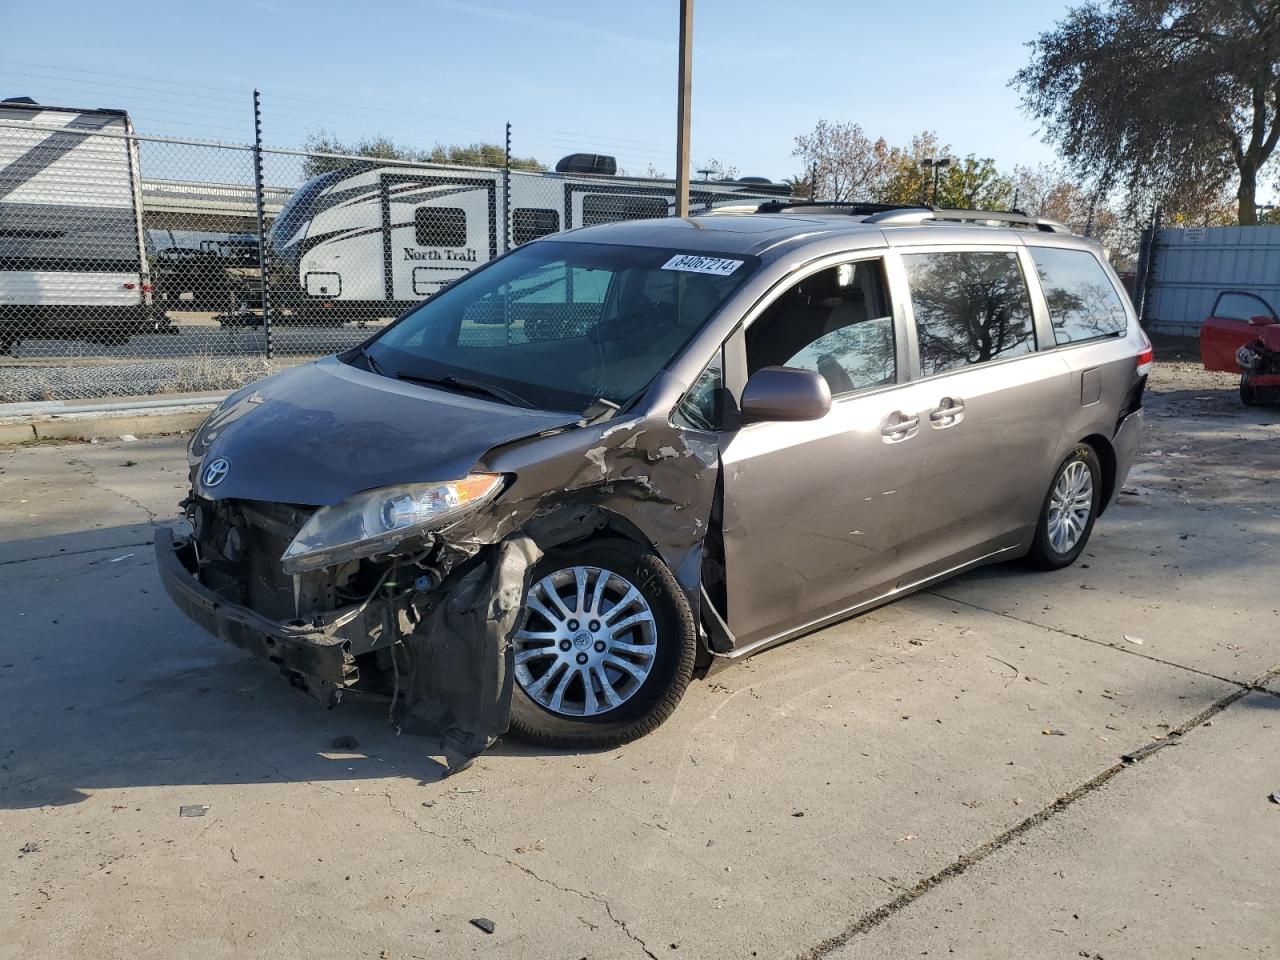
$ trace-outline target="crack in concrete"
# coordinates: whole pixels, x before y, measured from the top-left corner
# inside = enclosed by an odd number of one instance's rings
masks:
[[[548,885],[559,891],[593,902],[603,907],[611,922],[642,949],[645,955],[653,960],[657,960],[656,956],[648,947],[645,940],[631,930],[626,921],[615,914],[609,900],[597,894],[568,887],[548,878],[543,877],[529,867],[500,853],[483,848],[471,838],[440,833],[424,826],[405,811],[399,808],[389,793],[382,794],[387,801],[389,809],[420,832],[437,839],[463,844],[483,856],[500,861],[520,871],[539,883]]]
[[[149,523],[155,523],[157,519],[155,512],[132,496],[102,483],[97,476],[96,469],[81,459],[73,458],[66,461],[69,466],[81,468],[87,474],[91,485],[111,494],[116,495],[144,513]]]
[[[1119,652],[1237,686],[1249,686],[1246,682],[1222,676],[1197,668],[1158,657],[1144,651],[1135,649],[1130,645],[1121,645],[1101,640],[998,610],[932,590],[922,591],[945,601],[956,603],[1020,623],[1076,639]]]
[[[922,879],[898,896],[861,916],[838,933],[816,944],[808,950],[796,956],[796,960],[820,960],[886,920],[941,884],[961,875],[1082,798],[1098,790],[1121,772],[1149,761],[1149,755],[1130,762],[1121,761],[1107,768],[1086,782],[1061,795],[1037,812],[957,859],[933,874]],[[1232,681],[1238,688],[1181,724],[1170,732],[1184,736],[1252,692],[1269,692],[1264,685],[1280,675],[1280,667],[1276,667],[1243,684]]]
[[[54,554],[17,558],[6,560],[0,560],[0,566],[40,561],[103,552],[108,552],[129,547],[150,546],[154,543],[153,537],[143,541],[109,544],[103,546],[76,550],[70,550]]]
[[[341,797],[347,796],[344,792],[328,786],[327,785],[316,781],[292,777],[282,771],[278,765],[272,765],[272,768],[281,779],[287,782],[308,785]]]

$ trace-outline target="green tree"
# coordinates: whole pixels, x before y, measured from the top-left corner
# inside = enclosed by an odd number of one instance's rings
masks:
[[[503,167],[505,158],[504,148],[497,144],[477,142],[465,145],[436,145],[427,151],[399,144],[384,135],[380,134],[350,143],[343,142],[322,128],[310,134],[304,143],[304,148],[310,155],[304,159],[304,174],[308,178],[333,170],[349,166],[353,163],[352,157],[386,160],[493,167]],[[512,156],[511,166],[513,170],[544,171],[548,168],[535,158]],[[342,156],[325,156],[316,154],[334,154]]]
[[[813,189],[813,185],[807,172],[803,174],[789,176],[783,179],[782,183],[786,185],[792,198],[809,199]]]
[[[940,171],[938,179],[937,206],[948,208],[1003,210],[1012,204],[1013,184],[1010,178],[1000,173],[994,160],[970,154]],[[879,199],[891,203],[933,203],[933,169],[922,164],[926,159],[933,160],[950,156],[951,147],[940,142],[936,133],[927,131],[914,137],[909,148],[895,150],[892,172]]]
[[[1134,203],[1183,194],[1191,187],[1217,189],[1234,181],[1238,223],[1245,225],[1256,223],[1257,180],[1280,140],[1280,0],[1088,0],[1031,43],[1031,60],[1011,81],[1022,92],[1025,110],[1045,124],[1047,139],[1055,142],[1079,173],[1097,179],[1104,188],[1121,182]]]

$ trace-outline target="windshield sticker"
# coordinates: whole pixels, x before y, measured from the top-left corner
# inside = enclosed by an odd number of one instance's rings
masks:
[[[723,276],[732,275],[745,261],[713,257],[684,254],[672,257],[661,269],[719,275]]]

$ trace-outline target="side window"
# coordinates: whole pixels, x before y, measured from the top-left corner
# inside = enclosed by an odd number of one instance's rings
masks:
[[[1028,291],[1015,252],[973,252],[946,252],[903,255],[903,261],[907,271],[918,337],[922,375],[927,376],[971,365],[1032,352],[1036,349],[1032,311]]]
[[[1099,337],[1123,334],[1127,328],[1127,316],[1122,302],[1104,269],[1094,256],[1087,251],[1033,246],[1030,250],[1045,295],[1056,343],[1060,345]]]
[[[668,216],[669,203],[665,197],[620,195],[616,194],[585,194],[583,198],[583,225],[588,226],[618,221],[651,218],[663,218]]]
[[[816,371],[826,379],[834,396],[895,382],[896,366],[894,327],[882,260],[877,258],[838,265],[808,276],[779,296],[745,333],[749,374],[768,366],[785,366]]]
[[[1234,319],[1249,322],[1255,316],[1269,316],[1275,319],[1276,313],[1265,300],[1255,295],[1243,292],[1228,291],[1221,293],[1213,309],[1212,315],[1217,318]]]
[[[676,410],[673,418],[677,425],[705,431],[715,430],[721,423],[720,406],[723,384],[723,366],[722,351],[718,351],[702,372],[695,383]]]
[[[467,229],[466,214],[463,209],[452,207],[420,207],[415,210],[415,238],[418,245],[426,247],[465,247],[467,240]]]
[[[515,208],[512,213],[512,237],[515,244],[520,245],[540,237],[556,233],[560,230],[560,218],[557,210],[538,208]]]

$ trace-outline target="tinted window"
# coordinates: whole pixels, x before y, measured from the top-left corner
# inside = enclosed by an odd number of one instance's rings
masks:
[[[583,225],[587,226],[618,221],[651,218],[662,218],[668,216],[668,200],[664,197],[597,194],[588,194],[583,196]]]
[[[419,246],[432,247],[466,247],[467,228],[465,211],[461,208],[449,207],[420,207],[415,210],[415,229],[416,241]]]
[[[1225,292],[1220,295],[1212,313],[1214,317],[1240,320],[1248,322],[1255,316],[1266,316],[1275,317],[1275,312],[1262,298],[1243,292]]]
[[[1035,351],[1033,318],[1028,292],[1015,252],[943,252],[903,256],[909,279],[919,341],[921,372],[927,376],[970,365]]]
[[[767,366],[785,366],[816,371],[827,380],[833,396],[894,382],[896,375],[895,346],[892,313],[886,293],[882,260],[877,259],[838,265],[807,277],[782,294],[749,328],[746,335],[749,373]]]
[[[1046,299],[1056,343],[1061,344],[1124,333],[1127,327],[1127,316],[1122,302],[1108,276],[1096,258],[1087,251],[1032,247],[1031,252]]]
[[[530,208],[516,208],[512,214],[512,233],[514,244],[519,245],[537,238],[558,232],[560,228],[560,220],[558,212],[552,209]]]

